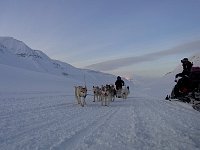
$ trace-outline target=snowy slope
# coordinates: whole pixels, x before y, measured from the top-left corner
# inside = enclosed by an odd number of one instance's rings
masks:
[[[54,60],[50,58],[40,50],[34,50],[30,48],[24,43],[11,37],[0,37],[0,64],[9,65],[7,66],[15,67],[28,70],[33,71],[55,75],[64,76],[68,78],[71,78],[75,80],[80,80],[84,81],[84,75],[86,79],[88,78],[94,82],[96,82],[101,85],[102,81],[97,79],[99,78],[98,77],[103,75],[104,76],[108,76],[108,80],[109,82],[111,77],[113,83],[116,77],[114,75],[110,75],[103,73],[90,70],[76,68],[69,64],[58,60]]]
[[[2,64],[0,64],[1,75],[0,82],[1,83],[0,88],[0,93],[6,93],[27,92],[32,91],[30,92],[39,91],[43,92],[58,91],[62,92],[64,91],[68,91],[68,93],[73,93],[74,87],[74,86],[81,85],[85,85],[89,87],[87,88],[92,88],[93,84],[94,86],[98,85],[99,86],[107,84],[114,84],[116,77],[112,75],[108,74],[103,74],[98,72],[94,72],[90,70],[88,70],[83,74],[82,75],[78,72],[74,72],[73,75],[67,76],[68,77],[63,76],[59,76],[47,73],[37,72],[15,67],[10,66]],[[130,86],[133,84],[129,81],[125,80],[126,84]]]
[[[43,72],[52,74],[61,75],[68,75],[71,73],[80,71],[81,73],[80,69],[74,67],[69,64],[54,60],[50,58],[40,50],[34,50],[28,47],[26,44],[11,37],[0,37],[0,63],[3,64],[13,66],[20,68],[24,68],[25,69],[39,72]]]

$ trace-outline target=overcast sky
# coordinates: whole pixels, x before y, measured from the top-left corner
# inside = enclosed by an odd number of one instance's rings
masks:
[[[24,42],[33,49],[37,49],[41,50],[51,58],[60,60],[79,68],[85,67],[126,77],[135,74],[149,76],[160,76],[172,70],[178,65],[183,57],[188,57],[192,55],[196,52],[200,51],[200,0],[109,0],[0,0],[0,36],[10,36],[15,38]]]

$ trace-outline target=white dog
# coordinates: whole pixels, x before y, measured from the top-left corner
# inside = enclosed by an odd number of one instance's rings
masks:
[[[78,103],[79,105],[80,103],[83,108],[85,104],[86,104],[85,99],[87,95],[87,88],[82,86],[75,86],[75,96]]]
[[[129,90],[129,86],[124,86],[121,90],[121,95],[123,99],[127,99],[127,97],[130,92]]]
[[[95,102],[95,100],[100,101],[101,93],[101,89],[97,86],[93,86],[93,91],[94,97],[93,102]]]
[[[110,101],[111,97],[109,90],[106,86],[102,86],[101,91],[101,105],[104,106],[102,105],[106,106],[109,106]]]
[[[101,91],[101,95],[102,107],[104,105],[105,106],[109,106],[111,101],[115,101],[114,100],[116,93],[114,86],[115,85],[111,85],[107,84],[106,86],[102,86]]]
[[[115,100],[116,92],[114,85],[112,84],[108,85],[110,84],[107,84],[106,87],[109,92],[110,96],[110,100],[113,102]]]

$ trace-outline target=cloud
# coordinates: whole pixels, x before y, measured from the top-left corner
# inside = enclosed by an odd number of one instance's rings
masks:
[[[112,60],[102,62],[90,65],[85,67],[85,68],[102,71],[109,71],[117,69],[122,67],[127,66],[138,63],[153,61],[161,58],[164,57],[177,54],[181,54],[191,52],[199,52],[200,48],[200,40],[199,40],[183,44],[170,49],[165,50],[156,52],[143,55],[139,56],[135,56],[123,58]]]

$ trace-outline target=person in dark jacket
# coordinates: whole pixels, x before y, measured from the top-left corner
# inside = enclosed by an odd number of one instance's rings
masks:
[[[192,63],[187,59],[189,58],[185,58],[181,60],[183,68],[183,69],[182,73],[180,73],[176,74],[175,78],[181,77],[181,80],[180,78],[175,86],[174,91],[174,93],[175,97],[179,97],[183,95],[185,94],[183,93],[187,93],[189,85],[189,76],[191,72],[191,69],[193,65],[193,63]],[[180,92],[181,90],[181,94]]]
[[[176,78],[180,77],[189,76],[189,75],[191,71],[191,69],[193,65],[193,63],[192,63],[187,59],[189,58],[185,58],[181,60],[182,66],[183,66],[183,70],[182,73],[176,74]]]
[[[124,86],[124,81],[120,78],[122,77],[118,76],[116,82],[115,81],[116,89],[117,90],[122,89],[122,86]]]

